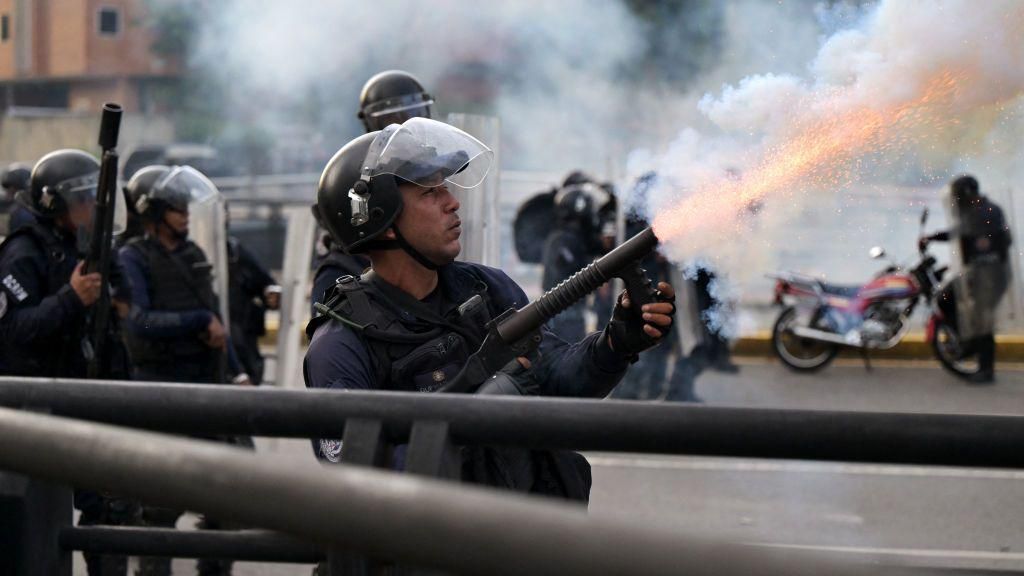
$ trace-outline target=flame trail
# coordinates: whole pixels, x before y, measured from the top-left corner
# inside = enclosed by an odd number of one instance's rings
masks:
[[[881,107],[861,106],[843,111],[844,94],[837,91],[808,104],[802,118],[798,117],[788,135],[765,148],[758,161],[739,178],[721,177],[700,182],[691,188],[696,192],[678,205],[658,215],[654,220],[654,230],[662,241],[670,241],[685,233],[690,238],[697,238],[727,226],[741,227],[740,217],[746,210],[769,197],[808,187],[833,188],[849,184],[857,178],[856,169],[864,156],[870,153],[878,155],[906,148],[908,144],[934,139],[937,134],[958,122],[948,111],[962,84],[971,78],[968,72],[943,70],[925,82],[919,95],[903,102]]]

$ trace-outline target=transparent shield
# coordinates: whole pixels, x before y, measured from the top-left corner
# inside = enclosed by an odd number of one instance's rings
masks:
[[[115,236],[121,235],[127,228],[127,207],[125,199],[125,195],[121,192],[122,187],[119,183],[114,194],[114,213],[112,233]]]
[[[228,291],[227,223],[225,202],[215,185],[205,176],[190,166],[176,167],[160,180],[154,190],[154,197],[158,197],[173,204],[184,196],[188,201],[187,207],[189,212],[189,233],[192,241],[202,249],[212,268],[214,290],[218,298],[218,311],[225,326],[230,326]]]
[[[500,247],[501,235],[500,214],[499,159],[500,123],[497,118],[477,115],[459,114],[450,114],[447,119],[449,123],[477,137],[493,150],[490,170],[479,186],[471,190],[455,188],[450,191],[459,199],[461,206],[459,213],[463,227],[462,250],[458,259],[493,266],[499,266],[501,256]]]
[[[472,136],[453,126],[431,119],[416,117],[407,121],[397,128],[390,127],[383,135],[388,138],[377,157],[366,159],[370,177],[382,174],[389,174],[424,187],[438,186],[445,182],[464,189],[474,188],[481,183],[490,171],[493,155],[491,149]]]
[[[172,205],[181,200],[185,200],[192,204],[197,204],[216,201],[221,197],[217,188],[207,177],[197,170],[189,166],[176,166],[160,179],[154,187],[153,198],[166,201]]]

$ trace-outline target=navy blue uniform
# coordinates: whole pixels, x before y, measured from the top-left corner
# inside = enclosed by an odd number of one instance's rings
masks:
[[[85,376],[85,362],[80,353],[74,355],[75,343],[82,333],[69,334],[68,327],[83,325],[85,308],[68,283],[78,261],[75,242],[72,238],[53,235],[53,243],[48,246],[31,234],[24,233],[13,236],[4,243],[0,256],[0,339],[4,343],[0,352],[0,371],[6,374],[42,376]],[[63,356],[64,366],[49,362],[54,356]]]
[[[180,277],[194,272],[188,258],[197,251],[201,256],[201,252],[192,242],[182,242],[173,252],[167,252],[153,238],[144,237],[135,239],[120,249],[120,257],[132,291],[132,306],[125,326],[136,379],[190,382],[223,382],[224,375],[218,376],[219,352],[210,349],[199,339],[215,316],[215,302],[209,278],[190,281]],[[152,301],[159,288],[163,292],[171,292],[174,299],[194,303],[189,307],[170,306],[166,307]],[[169,278],[180,280],[181,285],[172,289],[154,284],[154,272],[165,274],[169,269]],[[152,270],[144,249],[153,250],[167,258],[158,271]],[[236,357],[228,345],[228,369],[236,374],[239,370]],[[175,261],[181,265],[180,270],[174,267]]]
[[[348,279],[338,284],[338,296],[329,300],[333,312],[361,324],[371,323],[384,332],[422,338],[414,344],[389,343],[324,316],[313,320],[306,333],[312,332],[310,346],[304,362],[304,376],[307,387],[331,389],[375,389],[433,392],[457,374],[484,338],[486,321],[511,308],[520,308],[528,302],[523,290],[500,270],[470,263],[455,262],[439,269],[439,287],[420,302],[368,271],[360,280]],[[528,355],[532,367],[526,370],[514,361],[485,387],[500,381],[510,386],[487,393],[558,396],[603,397],[620,382],[629,362],[609,348],[606,337],[596,332],[571,345],[545,326],[539,348]],[[464,481],[519,491],[585,501],[590,498],[590,466],[582,456],[574,453],[504,448],[468,447],[462,448],[462,477]],[[336,462],[341,457],[341,443],[334,439],[313,440],[317,457]],[[394,468],[401,469],[404,451],[399,447],[395,452]],[[372,316],[369,323],[360,314]]]
[[[593,333],[572,345],[545,327],[541,345],[531,358],[534,373],[541,395],[602,398],[621,380],[629,362],[611,350],[600,332]],[[316,329],[304,361],[304,377],[308,388],[375,389],[377,380],[368,348],[354,331],[338,322],[328,322]],[[456,262],[439,269],[439,283],[452,303],[461,303],[471,297],[478,277],[486,284],[488,294],[499,311],[523,306],[529,302],[524,291],[501,270],[471,263]]]
[[[31,223],[10,236],[0,248],[0,358],[0,373],[12,375],[82,377],[86,375],[86,360],[82,351],[82,341],[86,310],[69,284],[72,273],[80,260],[75,240],[71,235],[37,223]],[[128,289],[121,274],[116,274],[112,295],[127,300]]]

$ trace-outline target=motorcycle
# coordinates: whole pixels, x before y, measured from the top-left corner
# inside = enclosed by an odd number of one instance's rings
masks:
[[[925,337],[943,368],[963,378],[980,371],[976,358],[966,355],[956,328],[955,301],[951,288],[941,285],[948,266],[937,267],[937,258],[927,253],[927,244],[919,244],[919,260],[913,267],[905,268],[891,262],[869,282],[863,285],[833,285],[816,278],[796,273],[781,273],[768,276],[775,279],[775,303],[783,307],[772,329],[772,350],[786,366],[797,371],[812,372],[826,367],[843,348],[860,350],[867,361],[869,351],[891,349],[903,340],[911,326],[910,318],[920,304],[930,307]],[[877,246],[869,252],[873,259],[886,258],[885,250]],[[928,212],[925,208],[920,220],[922,233],[928,218]]]

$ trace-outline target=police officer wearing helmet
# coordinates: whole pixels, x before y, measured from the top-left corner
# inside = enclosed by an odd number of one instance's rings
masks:
[[[360,96],[358,116],[368,132],[380,130],[391,124],[400,124],[412,117],[432,118],[430,108],[434,101],[416,77],[406,72],[398,70],[388,70],[374,75],[364,84]]]
[[[210,266],[202,249],[189,239],[189,207],[192,192],[186,178],[199,174],[186,167],[150,166],[137,172],[126,187],[145,230],[143,235],[128,242],[120,251],[125,270],[131,280],[134,297],[126,337],[135,376],[139,380],[208,383],[223,383],[222,367],[225,351],[226,331],[218,316]]]
[[[996,308],[1007,290],[1010,281],[1009,250],[1012,240],[1008,225],[1001,208],[980,192],[979,182],[971,175],[962,175],[951,181],[947,203],[951,224],[951,229],[919,239],[922,249],[931,241],[944,241],[953,243],[953,265],[960,270],[943,289],[940,304],[952,325],[956,328],[962,344],[961,357],[977,355],[979,370],[967,378],[973,382],[981,384],[994,382]]]
[[[461,250],[461,222],[453,189],[478,186],[490,168],[492,152],[475,138],[449,125],[423,118],[414,118],[356,138],[337,152],[324,169],[318,188],[318,202],[328,231],[343,250],[369,255],[373,268],[359,277],[342,277],[327,301],[327,312],[314,319],[306,329],[312,340],[303,367],[307,387],[334,389],[370,389],[431,392],[444,386],[480,346],[488,320],[527,303],[525,292],[501,270],[455,260]],[[624,341],[614,341],[609,332],[596,332],[571,345],[546,328],[538,351],[509,364],[480,392],[603,397],[618,383],[632,358],[641,350]],[[463,458],[463,479],[529,492],[540,492],[585,500],[589,494],[589,467],[577,460],[565,461],[546,451],[517,469],[490,475],[478,458]],[[627,306],[622,312],[630,317],[628,335],[641,331],[656,338],[671,325],[672,303],[658,303],[645,306],[646,321]],[[317,440],[314,447],[320,458],[338,462],[342,449],[339,441]],[[662,283],[661,288],[669,298],[673,289]]]
[[[0,173],[0,241],[22,226],[31,223],[35,219],[28,205],[29,201],[28,191],[31,172],[31,166],[23,163],[12,163]]]
[[[397,70],[390,70],[376,74],[365,83],[360,94],[358,115],[367,132],[380,130],[390,124],[400,124],[413,117],[431,118],[431,106],[434,102],[416,77],[406,72]],[[338,278],[347,275],[359,276],[370,264],[365,255],[347,254],[330,240],[327,234],[322,241],[329,252],[319,261],[314,277],[313,292],[313,304],[323,301],[323,296]],[[318,222],[323,226],[317,206],[313,206],[313,212]]]
[[[125,335],[132,363],[134,377],[139,380],[218,384],[227,382],[226,368],[232,359],[227,332],[217,312],[218,308],[210,265],[201,248],[189,239],[190,204],[201,196],[217,194],[216,188],[202,174],[190,167],[153,165],[137,171],[126,186],[127,195],[142,223],[144,233],[130,240],[119,250],[125,270],[132,283],[133,301]],[[173,527],[183,511],[143,505],[142,521],[146,526]],[[170,558],[140,558],[140,575],[170,575]],[[231,574],[231,562],[212,559],[199,560],[197,571],[201,574]],[[200,524],[201,528],[219,529],[220,523],[205,517]]]
[[[554,198],[554,205],[558,226],[550,232],[544,246],[542,261],[544,267],[542,283],[544,289],[548,290],[590,262],[602,252],[600,211],[610,200],[610,195],[596,183],[594,179],[582,172],[576,171],[568,176]],[[582,300],[552,320],[552,329],[568,341],[577,341],[585,335],[584,311],[587,305]]]
[[[99,273],[84,273],[84,238],[91,232],[99,162],[84,151],[65,149],[46,154],[32,169],[27,193],[34,219],[16,230],[0,246],[0,374],[43,377],[86,378],[88,360],[85,355],[86,322],[100,297],[102,279]],[[75,506],[81,510],[80,525],[130,523],[135,508],[131,501],[103,496],[94,492],[75,490]],[[125,557],[99,556],[90,553],[85,556],[89,574],[126,574],[127,566]],[[119,316],[127,312],[128,288],[113,261],[110,278],[111,294],[118,313],[111,316],[113,326]],[[111,355],[100,360],[104,377],[124,378],[123,367],[118,371],[113,361],[121,347],[112,341],[105,348]]]

